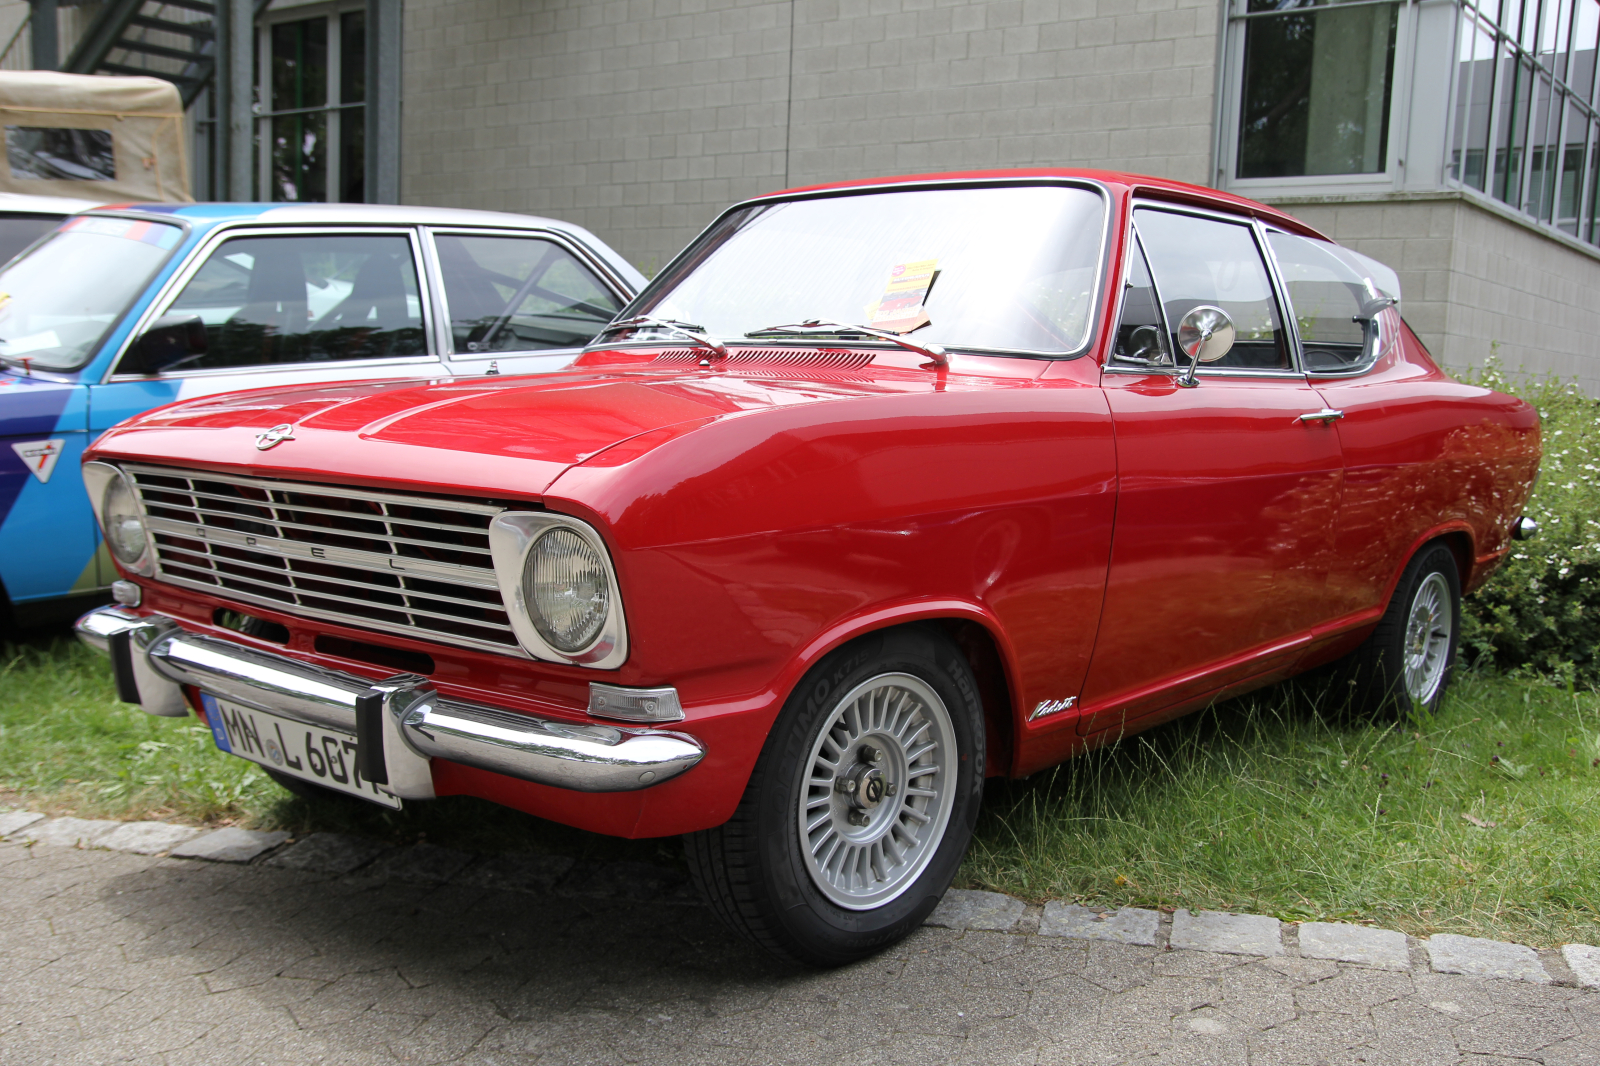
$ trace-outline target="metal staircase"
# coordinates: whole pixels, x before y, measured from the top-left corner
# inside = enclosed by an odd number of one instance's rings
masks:
[[[61,69],[70,73],[156,76],[175,83],[187,107],[211,81],[215,72],[216,39],[215,4],[202,0],[110,0],[71,51]]]

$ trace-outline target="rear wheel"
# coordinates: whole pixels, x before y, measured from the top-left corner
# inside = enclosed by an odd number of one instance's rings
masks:
[[[1430,713],[1438,707],[1451,680],[1460,624],[1460,578],[1455,556],[1446,546],[1437,543],[1424,548],[1410,561],[1378,626],[1345,663],[1354,712],[1373,713],[1417,708]]]
[[[729,823],[684,838],[691,871],[714,911],[735,930],[784,960],[822,966],[839,965],[870,955],[913,931],[934,908],[955,874],[970,841],[981,798],[984,736],[981,706],[972,672],[956,647],[937,630],[916,627],[864,638],[829,655],[806,675],[777,718],[740,804]]]

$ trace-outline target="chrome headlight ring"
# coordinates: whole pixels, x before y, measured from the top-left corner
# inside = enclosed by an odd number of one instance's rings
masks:
[[[126,474],[115,465],[98,461],[83,464],[82,474],[99,529],[117,563],[130,572],[144,576],[152,576],[155,571],[153,545],[139,494]],[[107,505],[111,492],[117,488],[124,489],[133,505],[132,514],[136,517],[143,537],[143,549],[131,562],[113,547],[112,532],[108,527]]]
[[[628,654],[626,624],[615,569],[605,542],[591,526],[575,518],[554,513],[509,511],[498,514],[489,525],[489,542],[496,575],[513,631],[524,649],[537,659],[579,665],[596,669],[613,669],[622,665]],[[536,605],[529,602],[525,577],[534,549],[545,535],[557,530],[571,532],[587,545],[603,562],[608,595],[608,611],[596,634],[582,647],[570,652],[558,649],[542,636],[535,621]]]

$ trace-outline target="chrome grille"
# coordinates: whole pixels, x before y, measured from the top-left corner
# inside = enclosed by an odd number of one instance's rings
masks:
[[[490,555],[488,525],[502,507],[451,499],[128,464],[153,543],[159,577],[170,582],[247,603],[269,605],[290,614],[490,650],[522,654],[507,617]]]

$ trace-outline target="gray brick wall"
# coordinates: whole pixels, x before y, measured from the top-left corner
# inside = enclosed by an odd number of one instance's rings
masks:
[[[1600,395],[1600,362],[1594,355],[1600,335],[1600,306],[1592,296],[1600,290],[1600,256],[1571,247],[1458,195],[1371,203],[1280,203],[1283,207],[1334,238],[1395,268],[1401,274],[1405,317],[1441,363],[1450,367],[1481,366],[1493,353],[1506,367],[1529,374],[1576,378],[1591,395]]]
[[[887,174],[994,167],[1073,165],[1125,169],[1201,182],[1209,170],[1217,6],[1213,0],[648,0],[407,0],[405,32],[403,195],[406,202],[553,214],[589,226],[649,273],[663,264],[727,203],[781,187]]]

